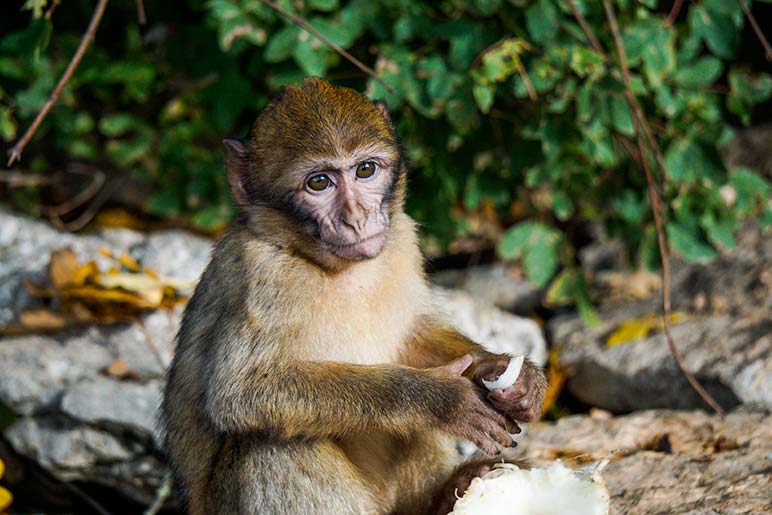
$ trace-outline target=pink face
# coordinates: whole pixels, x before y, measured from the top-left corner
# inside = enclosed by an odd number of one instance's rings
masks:
[[[304,166],[299,187],[298,206],[304,214],[314,220],[323,251],[347,260],[361,260],[376,257],[384,247],[388,225],[388,205],[385,201],[393,185],[392,167],[396,157],[393,150],[376,146],[356,150],[347,155],[316,159]]]

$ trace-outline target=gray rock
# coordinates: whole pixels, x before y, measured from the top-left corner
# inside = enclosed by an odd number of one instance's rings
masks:
[[[212,240],[194,235],[180,230],[168,230],[152,233],[148,236],[147,241],[140,258],[143,265],[153,269],[161,276],[185,280],[197,280],[210,260],[210,254],[212,246]]]
[[[87,427],[77,427],[65,424],[56,425],[48,421],[42,421],[37,418],[24,418],[16,423],[7,430],[5,435],[17,451],[49,469],[88,469],[100,462],[124,461],[131,458],[133,453],[116,438],[110,434]]]
[[[727,409],[744,402],[772,410],[772,320],[769,315],[772,304],[772,247],[760,231],[749,230],[742,233],[735,251],[708,264],[690,264],[674,261],[672,278],[673,308],[687,313],[687,321],[673,326],[674,339],[688,367],[711,395]],[[589,329],[574,315],[553,318],[548,325],[553,341],[560,347],[560,361],[570,369],[568,389],[583,402],[617,412],[651,408],[701,408],[705,404],[687,383],[670,352],[663,333],[657,332],[647,337],[612,347],[606,345],[607,338],[622,322],[661,311],[659,292],[654,292],[649,298],[639,301],[608,299],[602,302],[599,311],[600,325]]]
[[[146,436],[156,436],[155,416],[160,404],[162,386],[161,381],[149,381],[145,383],[122,381],[104,377],[96,377],[79,382],[67,391],[61,401],[62,412],[79,421],[90,424],[127,429]]]
[[[514,454],[543,467],[560,457],[569,466],[610,458],[611,462],[602,474],[611,492],[611,513],[768,513],[772,507],[772,477],[769,472],[772,449],[772,418],[769,414],[738,411],[731,413],[724,420],[700,411],[680,412],[662,410],[640,412],[628,416],[612,418],[578,415],[561,418],[557,423],[532,423],[522,444]]]
[[[28,414],[50,408],[67,386],[81,379],[91,377],[108,365],[111,359],[111,353],[94,338],[96,331],[88,331],[81,335],[67,338],[62,342],[48,336],[28,336],[4,338],[0,346],[0,360],[3,364],[4,372],[0,376],[0,400],[19,414]]]
[[[142,316],[142,324],[124,324],[108,332],[107,338],[111,346],[117,353],[118,358],[124,359],[130,371],[135,372],[144,377],[161,377],[169,365],[173,356],[174,341],[184,307],[179,305],[169,312],[163,310],[153,311]]]
[[[523,314],[527,314],[540,304],[542,290],[523,277],[512,273],[511,268],[504,264],[498,264],[474,266],[464,270],[453,270],[443,271],[432,274],[430,278],[433,283],[446,288],[463,290],[467,292],[473,297],[505,310]]]
[[[546,343],[540,327],[531,319],[519,317],[503,311],[488,303],[474,298],[464,291],[443,289],[435,286],[433,293],[437,300],[437,304],[445,313],[447,321],[468,337],[482,345],[492,352],[528,356],[535,364],[544,365],[547,359]]]

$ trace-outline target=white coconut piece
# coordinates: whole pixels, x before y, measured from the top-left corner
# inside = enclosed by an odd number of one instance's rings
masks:
[[[458,499],[450,515],[560,515],[569,513],[573,515],[607,515],[609,511],[610,495],[600,473],[604,463],[597,466],[593,474],[572,471],[558,461],[546,468],[525,470],[511,464],[501,464],[480,478],[474,478],[462,498]]]
[[[485,387],[490,391],[497,389],[504,389],[513,385],[517,379],[520,373],[524,360],[524,355],[511,358],[505,371],[494,381],[488,381],[484,379],[482,381]]]

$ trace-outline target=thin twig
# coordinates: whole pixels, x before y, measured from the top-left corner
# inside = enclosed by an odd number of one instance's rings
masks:
[[[143,0],[136,0],[138,22],[141,26],[146,24],[146,15]]]
[[[668,16],[664,22],[665,26],[672,26],[679,14],[683,4],[683,0],[675,0]]]
[[[383,80],[379,78],[374,70],[363,63],[348,52],[330,40],[313,27],[304,19],[282,8],[270,0],[259,0],[264,4],[288,19],[318,39],[327,46],[348,60],[358,68],[382,85],[385,89],[391,93],[395,93],[395,90]]]
[[[47,20],[51,20],[53,14],[60,2],[60,0],[53,0],[50,5],[45,14],[44,17]]]
[[[25,147],[55,103],[58,99],[64,87],[70,79],[73,73],[80,63],[86,51],[93,40],[97,28],[104,13],[108,0],[99,0],[86,31],[82,37],[80,43],[67,68],[50,96],[40,111],[32,124],[27,130],[19,141],[9,150],[9,158],[7,166],[11,166],[16,160],[20,159],[22,153]]]
[[[574,16],[590,42],[595,51],[606,59],[607,57],[597,38],[588,24],[585,18],[576,6],[573,0],[566,0]]]
[[[772,48],[766,38],[749,8],[745,4],[744,0],[737,0],[744,13],[746,17],[749,21],[752,27],[758,38],[765,50],[767,61],[772,60]]]
[[[59,216],[70,212],[84,204],[94,197],[104,184],[106,180],[105,174],[100,170],[93,170],[89,168],[78,166],[70,166],[69,173],[84,175],[91,177],[91,181],[88,186],[66,201],[56,205],[44,208],[44,214],[51,216]]]
[[[531,100],[534,101],[538,100],[538,96],[536,91],[532,83],[528,74],[523,66],[519,55],[513,56],[513,60],[518,71],[523,81],[527,91]]]
[[[672,334],[670,322],[671,313],[670,288],[670,266],[664,229],[663,212],[654,177],[646,157],[646,148],[643,137],[640,124],[636,123],[636,130],[640,161],[643,166],[648,188],[648,194],[655,225],[662,268],[662,297],[663,311],[662,315],[666,338],[670,350],[683,374],[692,387],[709,406],[720,416],[725,416],[722,408],[702,386],[688,369],[683,357],[676,347]],[[611,29],[625,82],[626,89],[630,89],[629,74],[626,55],[616,18],[609,0],[602,0]]]
[[[166,501],[170,496],[172,492],[172,477],[170,473],[167,473],[162,480],[156,491],[156,495],[153,503],[147,510],[143,512],[143,515],[156,515],[161,509]]]
[[[667,180],[667,172],[662,151],[653,135],[645,116],[637,101],[631,88],[626,86],[624,93],[626,99],[634,117],[642,129],[648,143],[662,172],[662,186],[666,188]],[[608,57],[601,46],[598,39],[582,14],[575,7],[572,0],[568,0],[574,15],[596,51],[608,62]],[[629,72],[625,78],[624,73],[628,69],[625,55],[625,62],[622,66],[623,74],[623,79],[626,83],[629,86]]]
[[[25,173],[17,171],[3,170],[0,173],[0,183],[4,183],[8,185],[9,188],[15,188],[29,186],[36,187],[53,184],[59,182],[58,178],[47,175]]]

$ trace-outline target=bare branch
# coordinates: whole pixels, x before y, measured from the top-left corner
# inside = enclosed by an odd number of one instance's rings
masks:
[[[7,166],[11,166],[16,161],[20,158],[25,147],[53,106],[58,99],[64,87],[70,79],[73,73],[80,63],[84,55],[94,38],[95,33],[103,15],[108,2],[108,0],[99,0],[86,31],[83,35],[80,43],[70,62],[55,88],[46,102],[39,112],[34,121],[21,138],[9,151],[9,158]]]
[[[288,19],[318,39],[327,46],[345,58],[362,71],[382,85],[388,92],[395,93],[394,89],[379,77],[373,69],[367,66],[344,49],[334,43],[315,29],[304,19],[282,8],[270,0],[259,0],[264,4]]]
[[[662,295],[663,311],[662,315],[666,338],[670,350],[683,374],[692,387],[709,406],[720,416],[724,416],[724,411],[711,395],[705,390],[689,370],[680,352],[676,347],[672,334],[670,321],[671,315],[670,266],[664,229],[663,212],[654,177],[646,157],[647,152],[642,133],[642,125],[635,121],[639,154],[646,178],[649,199],[654,219],[662,268]],[[632,94],[626,54],[615,15],[610,0],[602,0],[613,36],[625,83],[625,88]]]
[[[745,15],[765,50],[767,61],[772,60],[772,48],[766,38],[752,13],[743,0],[737,0]]]
[[[608,58],[594,33],[585,18],[576,6],[573,0],[566,0],[574,16],[590,42],[595,51],[606,59]]]
[[[683,0],[675,0],[668,16],[664,22],[666,26],[672,26],[677,18],[679,14],[683,4]]]
[[[136,0],[137,14],[138,18],[138,22],[141,26],[146,24],[146,15],[143,0]]]

